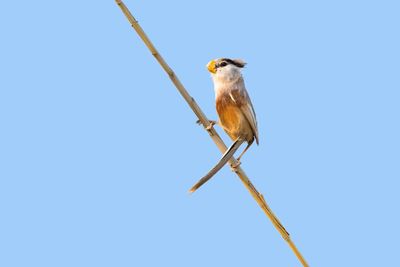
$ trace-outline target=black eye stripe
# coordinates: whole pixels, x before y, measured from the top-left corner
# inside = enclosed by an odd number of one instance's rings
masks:
[[[217,68],[219,67],[223,67],[230,64],[234,65],[240,68],[243,68],[244,66],[244,64],[242,64],[228,58],[222,58],[220,64],[219,62],[216,66]]]
[[[236,65],[234,61],[230,59],[223,59],[230,64]]]

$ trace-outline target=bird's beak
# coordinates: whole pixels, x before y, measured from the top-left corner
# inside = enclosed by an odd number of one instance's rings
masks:
[[[207,65],[207,67],[208,71],[215,74],[216,72],[216,64],[215,60],[211,60]]]

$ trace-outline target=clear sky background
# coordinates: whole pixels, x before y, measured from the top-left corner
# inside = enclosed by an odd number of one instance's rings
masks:
[[[194,195],[186,192],[219,159],[220,154],[206,132],[194,123],[197,119],[138,37],[114,2],[110,1],[2,1],[0,12],[0,266],[300,266],[297,259],[235,175],[226,167]],[[399,251],[400,106],[400,43],[399,39],[400,7],[397,1],[125,1],[127,5],[191,94],[210,118],[216,118],[212,83],[205,66],[210,59],[220,57],[242,58],[249,63],[243,72],[258,118],[261,145],[252,147],[242,160],[242,166],[291,235],[294,242],[312,266],[400,266]]]

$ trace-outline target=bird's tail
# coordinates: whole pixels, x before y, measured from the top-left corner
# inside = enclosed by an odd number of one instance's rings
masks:
[[[217,164],[203,177],[188,191],[192,193],[195,191],[210,179],[228,162],[244,141],[244,139],[238,138],[234,141],[234,142],[227,150]]]

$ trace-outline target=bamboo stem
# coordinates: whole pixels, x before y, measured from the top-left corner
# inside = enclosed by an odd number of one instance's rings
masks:
[[[158,62],[165,71],[179,92],[199,119],[201,123],[221,152],[224,153],[227,149],[227,147],[222,140],[196,102],[189,94],[173,71],[158,52],[137,21],[133,16],[125,5],[121,0],[115,0],[118,5],[132,26]],[[266,202],[262,194],[259,193],[240,166],[233,169],[233,170],[239,177],[244,185],[261,208],[281,235],[283,239],[287,241],[288,244],[304,267],[309,266],[297,248],[291,240],[289,234],[272,211]],[[233,156],[229,162],[234,165],[238,163]]]

